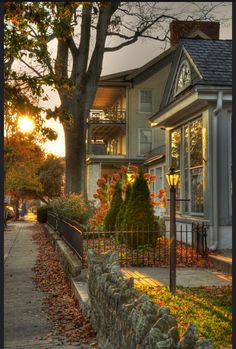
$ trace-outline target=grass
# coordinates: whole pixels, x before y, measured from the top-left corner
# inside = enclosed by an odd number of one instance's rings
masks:
[[[138,284],[135,287],[142,293],[148,294],[152,300],[162,306],[170,306],[171,314],[176,317],[178,323],[180,336],[182,336],[189,324],[192,323],[197,326],[199,337],[204,337],[211,340],[215,349],[228,349],[232,347],[232,290],[231,286],[215,287],[204,287],[196,288],[178,287],[175,295],[172,295],[166,287],[145,287]]]

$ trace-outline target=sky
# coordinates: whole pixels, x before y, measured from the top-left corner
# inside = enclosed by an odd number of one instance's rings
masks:
[[[145,64],[163,52],[168,46],[165,49],[162,42],[155,41],[150,39],[142,39],[136,43],[125,47],[121,50],[110,53],[105,53],[103,63],[102,75],[106,75],[126,70],[137,68]],[[53,153],[59,156],[65,156],[64,134],[62,125],[58,122],[53,120],[46,120],[46,126],[50,127],[58,133],[58,137],[56,141],[49,141],[45,143],[44,148],[47,152]],[[54,109],[54,107],[60,105],[60,100],[56,92],[51,91],[51,88],[45,88],[46,92],[50,97],[50,101],[41,101],[40,105],[44,107]],[[232,39],[232,20],[226,20],[220,23],[220,39]],[[221,20],[222,16],[225,18],[232,18],[232,3],[226,3],[222,15],[222,9],[215,9],[214,14]],[[181,11],[183,9],[188,10],[192,6],[188,3],[167,2],[164,6],[171,5],[173,11]],[[52,41],[51,47],[55,52],[56,43]]]

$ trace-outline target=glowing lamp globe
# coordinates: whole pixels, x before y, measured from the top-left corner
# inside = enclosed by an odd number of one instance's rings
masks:
[[[176,173],[174,168],[170,168],[168,173],[166,175],[166,179],[170,187],[175,188],[178,186],[180,178],[180,175]]]

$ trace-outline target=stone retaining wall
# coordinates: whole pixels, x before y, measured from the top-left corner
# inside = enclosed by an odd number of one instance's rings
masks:
[[[118,260],[118,254],[115,252],[110,252],[104,255],[98,255],[93,250],[89,250],[88,255],[89,269],[88,290],[91,307],[90,312],[91,322],[97,333],[97,337],[100,348],[105,349],[208,349],[212,349],[213,347],[210,341],[198,338],[197,330],[194,325],[190,325],[180,340],[179,336],[176,318],[170,315],[170,309],[167,307],[161,307],[150,300],[149,296],[140,294],[133,286],[133,279],[124,279],[121,272]]]

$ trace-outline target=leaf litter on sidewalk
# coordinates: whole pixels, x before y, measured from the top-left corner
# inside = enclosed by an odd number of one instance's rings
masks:
[[[45,235],[43,227],[37,223],[35,225],[36,230],[32,238],[38,246],[38,254],[36,262],[33,268],[34,274],[33,278],[39,290],[45,293],[45,297],[43,298],[43,302],[46,306],[49,318],[53,323],[55,329],[46,336],[40,339],[47,339],[51,338],[55,335],[64,339],[70,344],[89,344],[93,348],[97,348],[96,334],[90,324],[89,319],[84,316],[72,292],[70,284],[66,274],[61,267],[58,257],[51,243]]]

